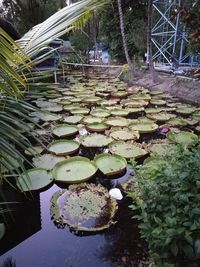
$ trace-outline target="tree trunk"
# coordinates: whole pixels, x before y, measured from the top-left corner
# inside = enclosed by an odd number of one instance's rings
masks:
[[[148,24],[147,31],[148,29],[147,36],[147,61],[149,65],[150,72],[152,77],[152,81],[155,82],[156,82],[156,74],[154,68],[152,54],[152,43],[151,39],[152,31],[152,24],[153,8],[153,0],[148,0]]]
[[[129,69],[131,76],[131,80],[133,77],[133,73],[134,69],[131,61],[129,56],[127,44],[127,40],[126,38],[124,26],[123,13],[122,9],[121,0],[117,0],[118,5],[118,9],[120,22],[120,27],[122,39],[124,51],[126,59]]]

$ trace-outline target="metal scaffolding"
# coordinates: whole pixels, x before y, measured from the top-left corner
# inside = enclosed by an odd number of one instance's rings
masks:
[[[153,24],[152,31],[153,61],[162,64],[173,66],[187,65],[192,63],[192,56],[189,51],[189,41],[187,37],[186,29],[180,18],[180,11],[182,7],[182,0],[153,0]]]

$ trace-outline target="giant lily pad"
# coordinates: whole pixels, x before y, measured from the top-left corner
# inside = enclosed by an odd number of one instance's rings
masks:
[[[75,230],[82,231],[100,231],[110,227],[114,223],[113,218],[117,210],[117,201],[110,197],[107,190],[103,186],[99,185],[89,184],[83,183],[76,185],[71,185],[68,190],[61,191],[54,194],[51,200],[51,214],[55,221],[61,225],[66,224]]]
[[[78,128],[76,126],[65,124],[60,124],[55,126],[54,126],[52,130],[52,132],[55,136],[60,137],[66,137],[71,136],[77,133],[78,133]]]
[[[114,116],[127,116],[129,114],[129,110],[123,109],[113,109],[112,111],[111,109],[111,114]]]
[[[53,181],[52,174],[45,169],[41,168],[33,168],[20,175],[17,180],[17,185],[20,190],[25,192],[26,191],[39,190],[45,187],[51,183]]]
[[[115,126],[120,127],[124,127],[128,125],[128,120],[122,117],[111,117],[109,118],[104,121],[107,125],[115,127]]]
[[[110,112],[108,110],[104,109],[96,109],[90,112],[90,113],[92,116],[99,117],[103,118],[108,117],[110,116]]]
[[[46,154],[39,156],[35,157],[32,159],[33,163],[34,166],[38,168],[43,168],[49,170],[53,169],[53,168],[57,163],[62,161],[66,159],[66,157],[62,156],[58,156],[50,154]]]
[[[79,147],[79,143],[77,141],[71,140],[57,140],[55,141],[54,141],[48,145],[48,151],[53,153],[57,155],[67,155],[72,154],[78,151]]]
[[[183,126],[187,125],[187,121],[185,119],[181,118],[169,118],[171,119],[167,122],[169,125],[176,126]]]
[[[186,107],[182,106],[184,107],[179,106],[176,110],[176,112],[180,114],[187,115],[192,114],[195,110],[195,108],[191,107]]]
[[[198,137],[197,135],[190,132],[182,131],[178,133],[176,133],[172,131],[168,132],[166,136],[167,136],[168,139],[175,143],[176,143],[180,144],[184,146],[188,146],[192,144],[197,142],[198,141]]]
[[[152,114],[147,114],[146,116],[151,119],[159,121],[167,121],[171,118],[177,117],[176,116],[176,115],[168,113],[154,113]]]
[[[87,124],[86,127],[87,130],[93,132],[103,132],[108,129],[109,129],[109,126],[104,123],[90,123],[92,124]]]
[[[102,118],[96,117],[88,116],[84,118],[82,122],[86,124],[97,123],[102,123],[104,119]]]
[[[104,175],[114,175],[122,173],[126,168],[127,164],[126,160],[122,157],[118,155],[111,155],[107,153],[103,153],[98,155],[94,158],[94,161],[97,166]]]
[[[53,177],[54,177],[56,181],[68,183],[77,183],[85,181],[92,177],[96,172],[97,171],[97,167],[88,159],[84,157],[82,157],[76,156],[78,157],[73,157],[56,164],[53,170]]]
[[[127,143],[123,141],[113,141],[109,146],[109,150],[112,154],[116,154],[126,158],[139,158],[147,154],[148,152],[145,150],[138,144]]]
[[[86,147],[104,147],[111,143],[114,140],[110,137],[108,137],[104,135],[95,133],[93,134],[92,134],[85,136],[81,139],[81,144]]]
[[[150,123],[141,121],[136,121],[138,122],[131,122],[131,124],[129,126],[130,129],[134,131],[139,131],[141,133],[150,133],[156,131],[158,129],[158,125],[154,123]]]
[[[79,115],[72,115],[74,116],[69,116],[64,118],[64,122],[71,124],[76,124],[80,122],[83,118],[83,116]]]
[[[72,109],[71,108],[70,113],[75,114],[88,114],[90,111],[90,109],[86,108],[73,108],[75,109]]]
[[[156,99],[151,99],[150,103],[154,105],[160,105],[158,106],[162,105],[165,105],[166,103],[166,101],[161,99],[158,99],[154,98]]]
[[[116,130],[111,132],[110,135],[110,136],[116,140],[121,140],[125,141],[130,140],[134,140],[139,139],[140,136],[138,131],[132,131],[128,129],[122,129],[120,130]]]

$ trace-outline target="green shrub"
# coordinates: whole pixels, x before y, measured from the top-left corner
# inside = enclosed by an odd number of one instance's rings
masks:
[[[142,166],[138,168],[136,179],[136,183],[130,195],[133,199],[133,205],[129,206],[134,210],[138,210],[138,214],[133,216],[141,220],[139,227],[140,227],[142,236],[146,239],[149,245],[150,253],[155,262],[155,266],[163,267],[166,266],[187,266],[185,267],[199,266],[200,258],[200,146],[189,150],[176,146],[173,152],[171,150],[169,155],[162,156],[156,154],[147,159]]]

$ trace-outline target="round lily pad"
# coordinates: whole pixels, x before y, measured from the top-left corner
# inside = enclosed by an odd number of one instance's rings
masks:
[[[116,213],[118,206],[116,200],[110,197],[107,189],[100,185],[81,183],[81,184],[69,186],[69,189],[57,192],[52,196],[51,202],[51,214],[54,219],[58,224],[60,223],[61,225],[66,224],[73,229],[77,231],[86,231],[91,232],[100,231],[110,227],[114,223],[113,218]]]
[[[120,130],[116,130],[111,132],[110,135],[110,136],[116,140],[121,140],[125,141],[130,140],[134,140],[139,139],[140,136],[138,131],[132,131],[128,129],[122,129]]]
[[[166,137],[173,142],[176,143],[180,144],[184,146],[188,146],[192,144],[197,142],[198,141],[198,137],[197,135],[190,132],[182,131],[178,133],[176,133],[172,131],[171,131],[167,133]]]
[[[114,175],[122,173],[126,168],[127,164],[125,158],[118,155],[111,155],[107,153],[103,153],[98,155],[94,158],[94,161],[96,165],[104,175]]]
[[[73,108],[75,109],[72,109],[71,108],[70,113],[75,114],[88,114],[90,111],[90,109],[86,108]]]
[[[90,112],[90,113],[92,116],[99,117],[103,118],[108,117],[110,116],[110,112],[108,110],[102,109],[96,109]]]
[[[49,170],[53,169],[53,168],[57,163],[62,161],[66,159],[66,157],[62,156],[58,156],[50,154],[46,154],[39,156],[35,157],[32,159],[33,163],[34,166],[38,168],[43,168],[47,170]]]
[[[145,110],[144,107],[140,107],[136,108],[132,107],[134,108],[127,108],[127,109],[131,115],[131,113],[134,113],[141,112]]]
[[[154,123],[150,123],[146,122],[147,123],[140,121],[136,121],[138,122],[132,122],[129,126],[130,129],[134,131],[139,131],[139,133],[149,133],[153,132],[157,130],[159,126],[158,125]]]
[[[52,132],[55,136],[60,137],[68,137],[73,135],[77,133],[78,133],[78,128],[76,126],[65,124],[60,124],[55,126],[54,126],[52,130]]]
[[[196,109],[192,107],[178,107],[176,110],[176,112],[180,114],[187,115],[194,113],[194,112]]]
[[[113,140],[112,138],[101,134],[93,133],[95,134],[92,134],[85,136],[81,139],[81,144],[86,147],[104,147],[111,143]]]
[[[17,181],[16,183],[18,187],[20,190],[25,192],[28,191],[39,190],[45,187],[51,183],[53,181],[52,174],[45,169],[41,168],[33,168],[20,175],[17,179]]]
[[[165,105],[166,103],[166,101],[165,100],[157,99],[151,99],[150,103],[154,105],[159,105],[160,106],[161,105]]]
[[[122,117],[111,117],[109,118],[104,121],[107,125],[112,126],[124,127],[128,125],[128,120]]]
[[[167,121],[171,118],[176,117],[176,115],[168,113],[161,113],[163,112],[159,113],[147,114],[146,116],[151,119],[159,121]]]
[[[97,170],[97,166],[88,159],[84,157],[82,157],[76,156],[65,160],[59,163],[57,163],[53,169],[52,173],[55,180],[60,182],[71,183],[77,183],[85,181],[92,177],[96,172]]]
[[[187,121],[185,119],[181,118],[169,118],[171,119],[167,122],[169,125],[176,126],[183,126],[187,125]]]
[[[79,149],[79,143],[77,141],[71,140],[56,140],[49,144],[47,148],[48,148],[48,151],[53,153],[57,155],[69,155],[74,153],[78,151]]]
[[[139,158],[147,154],[148,152],[139,146],[139,144],[125,143],[127,142],[121,141],[113,141],[109,146],[109,150],[112,154],[116,154],[126,158]]]
[[[127,116],[129,114],[129,110],[123,109],[115,109],[111,110],[111,115],[116,116]]]
[[[102,118],[96,117],[88,116],[84,118],[82,122],[86,124],[95,123],[102,123],[104,119]]]
[[[57,104],[53,105],[52,104],[50,105],[47,107],[46,107],[42,109],[50,112],[58,113],[56,112],[61,112],[63,109],[62,105]]]
[[[109,126],[104,123],[89,123],[91,124],[87,124],[86,127],[87,130],[93,132],[103,132],[108,129],[109,129]]]
[[[74,116],[69,116],[64,118],[64,122],[71,124],[76,124],[80,122],[83,118],[83,116],[79,115],[72,115]]]

